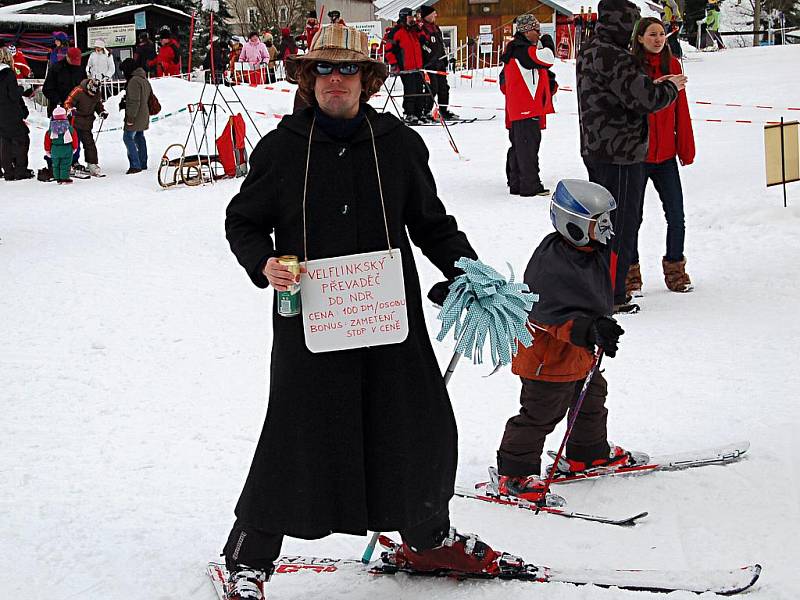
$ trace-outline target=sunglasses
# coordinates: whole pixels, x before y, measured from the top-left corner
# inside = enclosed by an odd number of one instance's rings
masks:
[[[331,63],[319,62],[314,65],[314,70],[317,75],[324,76],[331,75],[334,69],[344,76],[350,76],[358,73],[360,66],[356,63],[333,64]]]

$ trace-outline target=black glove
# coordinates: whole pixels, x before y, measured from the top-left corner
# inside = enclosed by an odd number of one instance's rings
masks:
[[[107,119],[109,115],[108,112],[104,111],[102,111],[99,116],[103,119]]]
[[[579,317],[574,320],[571,332],[571,341],[574,345],[582,346],[594,351],[595,345],[602,347],[606,356],[613,359],[617,354],[619,337],[624,334],[624,331],[613,318],[604,316],[599,318]]]
[[[119,103],[119,109],[120,111],[124,111],[126,107],[126,103],[125,98],[122,98]]]
[[[441,307],[446,299],[450,291],[449,286],[454,282],[453,278],[448,280],[439,282],[433,285],[427,295],[428,299],[436,305],[436,306]]]

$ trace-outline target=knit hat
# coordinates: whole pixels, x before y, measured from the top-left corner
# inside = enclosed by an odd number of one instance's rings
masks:
[[[100,82],[96,79],[91,78],[86,80],[86,89],[87,93],[93,96],[97,95],[100,89]]]
[[[95,40],[94,44],[94,48],[97,48],[106,49],[106,46],[105,41],[101,38],[99,38]]]
[[[424,18],[436,11],[436,10],[433,6],[423,5],[422,5],[419,10],[420,10],[421,17]]]
[[[274,41],[273,40],[273,35],[269,32],[265,32],[263,35],[263,40],[265,43],[269,41],[270,42]]]
[[[309,19],[314,18],[312,19],[317,19],[317,15],[316,10],[309,10],[307,14],[307,18]]]
[[[120,63],[120,69],[123,73],[126,79],[129,79],[134,71],[137,67],[136,61],[132,58],[127,58]]]
[[[66,120],[67,116],[66,110],[63,107],[59,106],[54,109],[52,114],[52,118],[58,120]]]
[[[520,33],[524,33],[536,30],[536,31],[540,31],[540,24],[536,17],[531,14],[526,13],[518,16],[516,20],[516,31]]]
[[[68,42],[69,38],[68,34],[64,32],[60,31],[57,31],[52,34],[54,39],[58,40],[64,43]]]
[[[74,66],[79,66],[81,63],[81,59],[82,57],[80,49],[76,47],[71,47],[67,50],[66,59],[67,63]]]
[[[282,37],[289,37],[291,34],[291,32],[289,28],[281,28],[280,32]]]

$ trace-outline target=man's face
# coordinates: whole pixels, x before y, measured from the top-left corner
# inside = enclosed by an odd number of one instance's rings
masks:
[[[540,36],[540,29],[537,28],[530,31],[524,33],[525,37],[533,44],[537,44],[539,40]]]
[[[325,76],[316,74],[314,93],[321,110],[327,115],[333,118],[352,118],[357,116],[362,88],[360,71],[352,75],[342,75],[335,67],[330,75]]]

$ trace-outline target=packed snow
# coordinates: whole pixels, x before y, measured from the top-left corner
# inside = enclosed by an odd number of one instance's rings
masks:
[[[203,570],[220,553],[266,412],[272,292],[255,289],[230,252],[223,231],[224,209],[242,180],[229,180],[197,188],[159,189],[154,171],[166,146],[188,139],[188,111],[156,121],[147,133],[151,170],[129,177],[115,98],[99,141],[100,165],[110,176],[65,186],[29,181],[0,183],[0,275],[2,416],[0,431],[0,554],[7,560],[0,598],[157,600],[171,598],[213,600],[215,593]],[[796,437],[800,426],[797,306],[800,284],[800,184],[788,185],[789,208],[784,208],[781,187],[765,188],[762,122],[798,117],[800,46],[691,54],[685,63],[689,96],[693,115],[698,161],[681,170],[686,198],[688,271],[697,288],[690,295],[667,292],[660,272],[666,225],[657,195],[649,186],[640,243],[644,291],[641,314],[620,317],[625,331],[617,358],[603,362],[609,384],[609,434],[614,443],[655,454],[697,449],[748,439],[753,445],[744,459],[729,466],[582,482],[558,488],[574,510],[613,515],[651,512],[636,528],[622,528],[533,514],[458,498],[451,502],[452,521],[460,530],[476,532],[491,545],[541,564],[573,568],[729,568],[760,562],[764,575],[747,596],[754,599],[798,598],[800,503]],[[497,115],[495,119],[450,128],[462,157],[456,156],[440,126],[419,128],[429,148],[440,195],[485,262],[521,274],[534,247],[550,229],[547,198],[509,197],[503,173],[507,139],[500,110],[503,100],[496,85],[475,79],[455,85],[451,98],[461,116]],[[638,599],[647,593],[575,586],[306,574],[275,577],[267,589],[270,599]],[[459,484],[485,479],[507,419],[517,411],[519,384],[508,368],[488,378],[491,367],[461,361],[449,386],[460,434]],[[561,89],[539,153],[545,185],[552,188],[560,178],[587,176],[579,155],[573,61],[555,65]],[[251,112],[262,134],[279,123],[273,115],[290,111],[292,93],[237,87]],[[338,535],[315,541],[286,540],[283,553],[360,558],[367,538]],[[160,79],[153,85],[167,114],[198,100],[202,85]],[[31,164],[42,167],[43,115],[31,116]],[[420,254],[418,261],[424,289],[442,277]],[[434,344],[443,368],[452,354],[453,340]],[[426,313],[431,337],[440,329],[433,306]],[[547,448],[557,448],[564,425],[548,439]],[[676,591],[669,598],[696,598],[694,594]]]

